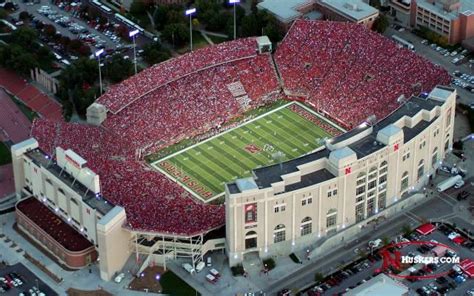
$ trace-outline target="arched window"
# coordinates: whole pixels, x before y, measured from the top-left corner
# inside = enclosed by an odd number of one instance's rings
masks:
[[[256,248],[257,246],[257,233],[254,231],[250,231],[246,233],[245,238],[245,248],[246,250]]]
[[[369,171],[368,180],[374,179],[377,175],[377,167],[373,166],[375,167],[372,167]]]
[[[380,167],[383,167],[388,165],[388,162],[384,160],[380,165]]]
[[[301,225],[301,236],[304,236],[310,234],[312,231],[312,220],[310,217],[306,217],[302,220]]]
[[[337,210],[335,209],[331,209],[327,212],[326,219],[327,220],[326,227],[329,228],[335,226],[336,226],[337,220]]]
[[[363,172],[362,172],[358,174],[357,179],[357,186],[364,184],[365,184],[366,180],[366,174]]]
[[[401,183],[401,187],[400,191],[405,191],[408,187],[409,175],[407,171],[406,171],[402,174]]]
[[[380,165],[380,168],[379,175],[383,175],[383,174],[387,173],[388,169],[388,163],[387,161],[383,161]]]
[[[423,176],[424,172],[424,161],[423,159],[419,161],[418,167],[417,178],[419,179]]]
[[[246,233],[245,238],[251,238],[258,235],[257,234],[255,231],[250,231]]]
[[[438,161],[438,149],[436,146],[433,150],[432,155],[432,166],[435,166]]]
[[[285,226],[282,224],[278,224],[274,229],[273,235],[274,239],[274,243],[276,243],[281,242],[286,240],[286,235]]]

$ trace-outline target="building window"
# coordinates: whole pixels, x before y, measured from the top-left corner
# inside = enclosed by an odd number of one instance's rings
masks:
[[[375,214],[375,198],[372,198],[367,200],[367,216],[369,217]]]
[[[376,178],[377,174],[377,169],[376,167],[372,167],[369,172],[369,174],[368,179],[370,180]]]
[[[329,228],[330,228],[336,225],[337,219],[337,211],[336,209],[333,209],[329,210],[326,216],[326,227]]]
[[[405,191],[408,187],[408,183],[409,179],[408,172],[405,171],[402,176],[401,183],[401,191]]]
[[[388,170],[388,165],[387,161],[383,161],[380,165],[379,175],[382,174],[386,173]]]
[[[356,223],[360,222],[365,219],[364,210],[364,203],[359,203],[361,204],[356,205],[355,209],[356,219]]]
[[[303,206],[307,205],[312,204],[312,197],[310,196],[305,198],[304,197],[301,201],[302,203],[302,207]]]
[[[334,196],[338,195],[337,194],[337,189],[332,189],[334,190],[329,190],[327,193],[328,198]]]
[[[365,196],[364,195],[360,195],[362,196],[358,196],[356,199],[356,202],[360,202],[363,201]]]
[[[417,174],[419,180],[423,175],[424,173],[424,160],[420,160],[419,164],[418,165],[418,172]]]
[[[387,180],[387,174],[383,175],[379,178],[379,184],[382,184],[386,182]]]
[[[361,187],[357,187],[356,190],[356,195],[359,195],[365,192],[365,186],[359,186]]]
[[[380,193],[378,197],[378,209],[381,210],[385,209],[386,205],[386,196],[387,194],[385,190],[384,192]]]
[[[284,212],[286,208],[286,204],[280,204],[282,205],[278,205],[274,206],[274,212],[276,213],[280,212]]]
[[[286,236],[285,226],[282,224],[280,224],[275,227],[273,235],[274,239],[274,243],[276,243],[281,242],[286,240],[285,234]]]
[[[328,191],[327,194],[328,198],[332,196],[332,191]]]
[[[426,142],[424,139],[419,145],[419,149],[421,149],[425,147],[426,146]]]
[[[357,177],[357,183],[356,181],[357,186],[364,184],[365,184],[366,180],[365,179],[365,173],[360,173]]]
[[[404,161],[409,159],[410,157],[410,152],[407,152],[407,153],[403,155],[402,160]]]
[[[449,135],[448,133],[447,138],[445,144],[445,150],[448,150],[449,148]]]
[[[377,182],[378,181],[374,180],[368,183],[368,190],[370,190],[376,187]]]
[[[310,234],[312,231],[312,220],[310,217],[306,217],[302,220],[301,225],[301,236],[304,236]]]
[[[438,149],[439,148],[435,147],[432,153],[432,164],[433,166],[437,163],[438,159]]]

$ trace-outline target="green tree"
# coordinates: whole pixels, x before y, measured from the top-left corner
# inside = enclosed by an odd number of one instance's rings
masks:
[[[20,11],[19,18],[20,20],[25,22],[30,20],[30,16],[28,12],[26,11],[22,11],[21,13]]]
[[[412,230],[413,229],[409,226],[411,225],[405,224],[402,227],[402,231],[403,235],[407,237],[407,236],[411,234]]]
[[[261,34],[259,33],[258,22],[256,17],[253,13],[242,18],[241,29],[241,35],[245,37],[254,36]]]
[[[189,39],[189,33],[188,28],[185,24],[179,23],[172,23],[174,24],[169,24],[165,26],[162,32],[162,38],[175,46],[181,46],[185,44]]]
[[[318,283],[322,281],[324,279],[324,275],[320,272],[316,272],[315,275],[315,279],[314,277],[315,282],[319,282]]]
[[[150,65],[162,62],[170,58],[170,56],[169,52],[163,49],[159,43],[155,43],[153,44],[148,44],[143,47],[144,52],[143,56],[146,62]]]
[[[373,30],[381,34],[385,32],[389,25],[389,24],[388,20],[386,16],[382,14],[380,14],[373,24],[372,29]]]
[[[31,28],[27,27],[20,27],[19,29],[15,31],[12,35],[12,41],[17,44],[25,48],[30,48],[32,43],[34,43],[37,39],[37,34],[35,30]]]
[[[379,11],[381,8],[381,1],[379,0],[370,0],[369,2],[369,6],[370,5],[373,7],[377,8]]]
[[[8,14],[6,10],[2,8],[0,8],[0,19],[4,19],[7,18]]]
[[[124,59],[122,55],[118,54],[114,54],[112,58],[107,61],[106,72],[106,77],[115,83],[119,82],[127,78],[133,74],[134,68],[132,62],[128,59]]]

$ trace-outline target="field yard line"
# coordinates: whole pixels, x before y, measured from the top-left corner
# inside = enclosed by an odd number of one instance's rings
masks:
[[[203,143],[205,143],[211,140],[227,133],[242,126],[244,126],[250,123],[266,116],[280,110],[289,106],[295,103],[296,102],[290,102],[287,104],[283,105],[268,112],[258,116],[242,124],[218,134],[215,135],[203,141],[197,143],[182,150],[180,150],[172,154],[158,160],[152,163],[153,167],[157,163],[161,162],[181,153],[191,149]]]
[[[208,199],[207,200],[202,197],[196,193],[185,184],[182,182],[178,180],[173,176],[168,173],[163,169],[162,169],[158,166],[154,166],[154,168],[165,175],[170,179],[177,183],[178,183],[184,188],[191,194],[196,198],[200,200],[205,203],[207,203],[225,194],[225,192],[222,193],[214,196],[212,198]]]
[[[326,118],[305,105],[298,102],[295,103],[302,107],[306,110],[317,116],[319,118],[337,129],[340,130],[344,133],[348,131],[339,126],[327,119]]]

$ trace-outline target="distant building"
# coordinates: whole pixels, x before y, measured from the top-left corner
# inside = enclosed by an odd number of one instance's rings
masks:
[[[443,36],[447,37],[449,43],[452,44],[460,43],[464,40],[474,37],[474,1],[470,0],[390,0],[390,4],[391,14],[399,20],[406,27],[414,27],[416,28],[425,27]]]
[[[315,11],[315,0],[264,0],[257,5],[258,9],[265,10],[269,13],[273,15],[280,23],[284,29],[288,29],[294,20],[301,18],[313,20],[323,19],[321,13]]]
[[[317,2],[316,6],[319,11],[321,11],[325,19],[336,21],[345,21],[363,24],[369,28],[371,28],[373,23],[379,15],[379,11],[375,8],[369,5],[361,0],[321,0]]]
[[[397,281],[382,273],[368,281],[347,292],[345,295],[350,296],[361,296],[378,295],[382,295],[399,296],[408,295],[408,287],[401,283]]]

